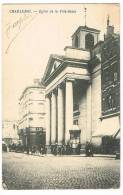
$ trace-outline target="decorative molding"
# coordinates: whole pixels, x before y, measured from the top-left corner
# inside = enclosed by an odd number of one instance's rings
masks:
[[[65,79],[65,82],[74,82],[75,80],[75,79],[68,77]]]
[[[103,119],[109,118],[115,116],[120,116],[120,112],[116,112],[118,113],[114,113],[102,116],[99,118],[102,122]]]
[[[58,83],[58,88],[59,88],[63,89],[65,86],[65,79],[64,81],[59,84]]]
[[[63,62],[62,61],[61,65],[58,66],[55,71],[51,72],[53,73],[51,75],[49,71],[49,77],[47,74],[44,80],[44,84],[47,86],[53,79],[54,81],[54,77],[55,79],[58,74],[59,76],[59,72],[60,73],[67,67],[72,67],[79,68],[88,69],[88,61],[82,60],[78,60],[70,58],[65,58]]]

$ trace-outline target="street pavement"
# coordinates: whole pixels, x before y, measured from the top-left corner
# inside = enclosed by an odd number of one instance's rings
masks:
[[[24,189],[99,189],[120,188],[120,160],[116,160],[110,157],[94,157],[72,156],[35,156],[19,153],[9,152],[11,153],[3,153],[3,163],[2,167],[3,173],[3,182],[7,189],[15,190]]]

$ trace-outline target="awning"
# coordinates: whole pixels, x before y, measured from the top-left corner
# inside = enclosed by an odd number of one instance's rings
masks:
[[[73,125],[71,129],[68,131],[71,133],[81,133],[81,131],[79,127],[77,126],[79,125]]]
[[[81,129],[77,126],[79,125],[73,125],[71,129],[70,128],[71,132],[73,130],[79,130]]]
[[[117,116],[115,117],[113,117],[105,119],[102,120],[100,126],[99,124],[98,130],[93,133],[92,136],[93,137],[98,137],[109,136],[113,136],[117,133],[120,128],[120,126],[119,117]]]
[[[116,139],[120,139],[120,128],[116,133],[116,135],[115,133],[113,137]]]

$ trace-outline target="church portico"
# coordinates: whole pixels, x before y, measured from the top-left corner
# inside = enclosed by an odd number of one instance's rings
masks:
[[[89,118],[89,113],[90,115],[92,114],[88,112],[91,110],[87,111],[87,110],[91,102],[89,102],[88,106],[89,97],[87,98],[88,95],[90,95],[88,91],[89,82],[85,80],[67,78],[60,84],[48,94],[46,96],[46,100],[48,105],[47,108],[47,135],[46,139],[47,141],[47,145],[51,145],[56,143],[59,145],[70,143],[71,138],[71,134],[70,132],[76,136],[77,134],[77,130],[79,130],[79,142],[80,140],[82,144],[86,142],[86,138],[88,137],[86,129],[88,124],[87,123],[89,119],[87,119],[87,115],[88,117]],[[73,127],[75,127],[75,125],[79,127],[78,128],[75,133],[73,133]],[[91,131],[91,127],[88,127],[89,128],[89,132]]]
[[[50,96],[48,93],[46,96],[47,101],[49,106],[47,106],[48,110],[47,118],[48,124],[47,132],[48,131],[47,141],[47,145],[49,144],[53,144],[58,143],[58,145],[61,145],[66,143],[66,139],[67,141],[69,139],[69,131],[70,123],[72,128],[73,120],[73,105],[72,101],[73,97],[73,87],[71,81],[66,80],[66,81],[60,84],[51,92],[50,91]],[[68,91],[71,92],[71,97],[68,93]],[[68,120],[69,122],[66,121]],[[66,133],[67,131],[68,133]]]

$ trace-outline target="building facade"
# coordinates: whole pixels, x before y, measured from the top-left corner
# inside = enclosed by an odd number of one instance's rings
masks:
[[[100,99],[101,105],[99,103],[98,109],[101,107],[101,112],[98,125],[97,126],[98,128],[94,131],[93,136],[93,141],[98,145],[102,144],[103,140],[108,142],[110,136],[111,138],[115,137],[116,136],[120,129],[120,37],[119,35],[114,33],[114,27],[109,25],[109,20],[107,20],[107,33],[104,37],[104,42],[102,43],[100,47],[101,69],[100,79],[101,78],[99,87],[97,87],[97,90],[101,89],[101,94]],[[94,49],[93,52],[94,54]]]
[[[20,98],[19,103],[19,108],[20,106],[19,113],[20,118],[19,123],[19,129],[18,133],[20,138],[21,139],[24,146],[30,146],[28,147],[37,146],[41,144],[44,145],[45,143],[45,89],[43,85],[38,81],[40,80],[35,80],[34,83],[34,85],[27,87],[23,92]]]
[[[104,41],[99,41],[99,35],[100,31],[96,29],[90,28],[86,26],[80,26],[75,32],[72,36],[72,46],[65,47],[65,56],[51,55],[48,62],[44,76],[43,82],[46,87],[46,108],[47,112],[46,137],[46,145],[48,146],[57,143],[61,145],[69,143],[75,148],[80,143],[83,145],[85,145],[87,141],[92,142],[97,145],[100,145],[102,141],[102,137],[106,135],[104,134],[111,136],[119,130],[119,103],[116,110],[112,109],[112,113],[105,110],[106,99],[109,88],[111,88],[112,93],[115,94],[115,89],[119,95],[119,73],[116,73],[115,68],[119,71],[119,55],[115,56],[117,46],[119,50],[119,45],[115,39],[116,34],[112,31],[113,27],[107,22],[107,33]],[[118,77],[118,80],[105,87],[105,79],[107,78],[104,72],[105,60],[104,53],[106,45],[109,45],[112,49],[113,47],[110,58],[108,62],[105,62],[112,68],[112,61],[114,65],[113,74],[115,81]],[[113,44],[112,42],[109,44],[109,39],[113,40]],[[118,61],[115,64],[116,57]],[[115,82],[117,86],[113,83]],[[115,42],[116,44],[116,49],[115,46]]]
[[[8,146],[13,144],[14,143],[18,143],[19,138],[18,135],[18,125],[17,121],[4,120],[3,122],[2,120],[2,139],[7,145]]]

